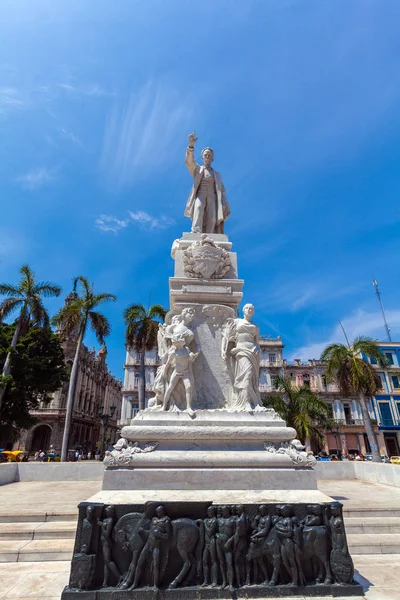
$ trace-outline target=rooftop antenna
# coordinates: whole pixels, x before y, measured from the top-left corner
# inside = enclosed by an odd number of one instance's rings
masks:
[[[381,298],[381,294],[378,287],[378,283],[376,279],[373,279],[372,283],[375,288],[375,292],[378,298],[381,310],[385,328],[388,339],[390,342],[392,341],[390,331],[390,329],[387,322],[383,305]]]

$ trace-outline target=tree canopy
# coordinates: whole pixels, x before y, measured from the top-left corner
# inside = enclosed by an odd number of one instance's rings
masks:
[[[308,387],[295,387],[288,378],[278,377],[275,383],[277,393],[267,397],[263,401],[264,405],[275,409],[278,414],[286,421],[287,426],[292,427],[296,430],[298,439],[304,444],[307,440],[313,440],[321,446],[324,439],[324,431],[331,425],[330,411],[328,403],[310,390]]]
[[[19,429],[31,427],[36,421],[28,412],[38,407],[39,401],[44,399],[61,387],[62,383],[67,380],[67,373],[64,361],[64,354],[59,340],[59,336],[47,328],[43,329],[30,323],[20,337],[16,346],[12,351],[11,373],[6,377],[0,376],[0,381],[8,383],[4,397],[0,415],[0,438],[8,442]],[[10,347],[16,325],[0,324],[0,365],[4,362]]]

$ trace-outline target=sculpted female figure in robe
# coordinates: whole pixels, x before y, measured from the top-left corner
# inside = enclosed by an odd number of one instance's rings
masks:
[[[233,402],[229,409],[236,411],[246,410],[251,411],[265,410],[262,404],[259,392],[259,357],[260,349],[258,343],[259,333],[258,326],[251,321],[255,311],[253,304],[246,304],[243,308],[243,318],[229,319],[223,332],[222,351],[222,357],[226,361],[228,368],[233,375],[233,381],[234,393]]]
[[[186,151],[185,163],[189,171],[194,179],[194,183],[188,199],[184,215],[192,219],[192,227],[191,231],[195,233],[224,233],[224,222],[228,217],[230,213],[230,208],[226,196],[226,192],[220,174],[212,169],[211,164],[214,158],[214,153],[212,149],[208,147],[204,149],[201,154],[204,166],[197,164],[194,158],[194,147],[197,140],[195,133],[189,134],[189,144]]]

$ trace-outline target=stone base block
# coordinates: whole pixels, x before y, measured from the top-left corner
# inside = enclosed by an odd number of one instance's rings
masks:
[[[178,468],[121,468],[107,467],[104,472],[103,485],[103,490],[155,490],[160,489],[193,490],[201,489],[206,490],[237,490],[241,489],[258,490],[308,490],[317,488],[316,472],[311,468],[298,469],[294,468]]]
[[[302,587],[282,586],[269,587],[261,586],[246,586],[234,592],[219,589],[207,588],[189,587],[182,589],[155,591],[151,588],[125,591],[121,590],[106,589],[95,592],[72,590],[67,587],[62,594],[62,600],[226,600],[239,599],[248,600],[253,599],[264,600],[268,598],[294,598],[299,599],[304,597],[317,598],[335,598],[347,596],[359,600],[364,599],[362,586],[355,584],[343,586],[306,586]]]
[[[139,492],[102,492],[79,506],[79,517],[69,586],[63,590],[62,600],[211,600],[294,597],[360,597],[363,589],[353,580],[354,568],[348,552],[341,505],[317,492],[281,491],[275,495],[281,502],[270,502],[273,492],[260,493],[258,499],[268,500],[259,504],[242,497],[240,502],[232,503],[233,494],[209,492],[208,500],[204,491],[198,491],[194,501],[187,501],[191,493],[180,491],[180,501],[171,501],[173,493],[160,492],[156,500],[149,491],[142,495],[148,499],[141,503]],[[290,502],[291,497],[302,501]]]

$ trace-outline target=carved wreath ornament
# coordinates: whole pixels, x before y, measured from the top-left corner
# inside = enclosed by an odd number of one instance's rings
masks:
[[[185,274],[189,277],[204,279],[221,279],[229,270],[231,266],[231,260],[229,254],[225,249],[218,247],[212,239],[207,234],[203,234],[200,239],[189,246],[182,254]]]
[[[312,467],[316,464],[316,460],[312,452],[305,450],[305,446],[298,440],[296,439],[289,442],[282,442],[278,448],[271,442],[265,442],[264,447],[268,452],[278,454],[285,454],[289,456],[294,464],[298,466]]]
[[[151,452],[155,450],[159,444],[158,442],[147,442],[142,450],[139,446],[138,442],[129,442],[125,438],[121,438],[115,445],[113,450],[111,452],[107,451],[105,454],[104,463],[107,466],[115,467],[120,466],[127,466],[132,463],[136,454],[139,454]]]

